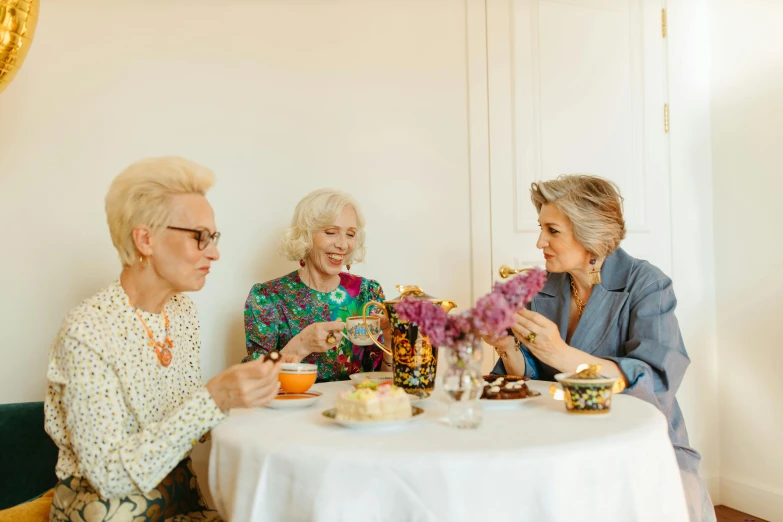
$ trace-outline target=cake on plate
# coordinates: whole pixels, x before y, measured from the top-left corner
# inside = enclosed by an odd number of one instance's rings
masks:
[[[484,377],[485,383],[481,399],[490,400],[505,400],[522,399],[528,397],[529,393],[529,389],[525,383],[526,378],[518,376],[502,376],[490,375]]]
[[[353,386],[357,389],[361,389],[363,388],[373,390],[377,390],[379,385],[368,378],[364,377],[366,378],[360,383]]]
[[[389,384],[380,384],[377,390],[366,388],[359,388],[354,391],[340,393],[336,403],[336,419],[347,421],[389,421],[410,418],[412,414],[410,399],[404,390]]]

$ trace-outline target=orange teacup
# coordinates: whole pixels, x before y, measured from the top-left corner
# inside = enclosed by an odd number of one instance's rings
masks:
[[[304,393],[314,384],[317,378],[317,367],[315,364],[301,363],[281,363],[278,377],[282,391],[289,393]]]

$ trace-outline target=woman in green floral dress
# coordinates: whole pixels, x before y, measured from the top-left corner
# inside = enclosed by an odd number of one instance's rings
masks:
[[[378,282],[342,271],[344,265],[349,271],[351,263],[363,260],[365,220],[356,201],[346,193],[323,189],[308,194],[296,207],[290,228],[286,232],[283,239],[283,251],[288,258],[300,263],[300,269],[274,280],[254,285],[247,299],[244,311],[247,355],[245,362],[259,358],[273,350],[278,350],[286,362],[303,362],[316,364],[318,368],[318,382],[345,380],[353,373],[384,370],[390,370],[391,359],[375,346],[355,346],[342,333],[347,317],[361,315],[365,302],[385,300],[383,291]],[[388,319],[380,315],[383,339],[390,339]]]

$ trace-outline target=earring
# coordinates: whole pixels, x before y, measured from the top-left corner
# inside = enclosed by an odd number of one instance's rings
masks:
[[[305,262],[304,259],[300,259],[299,263],[301,267],[304,267],[305,266]]]
[[[149,258],[145,259],[143,256],[139,256],[139,262],[142,268],[146,268],[150,266],[151,264],[151,262]]]
[[[591,285],[596,285],[601,283],[601,276],[600,272],[596,266],[596,259],[592,258],[590,261],[591,269],[589,273],[590,281]]]
[[[346,270],[349,271],[350,271],[351,267],[351,265],[349,264],[346,265]]]

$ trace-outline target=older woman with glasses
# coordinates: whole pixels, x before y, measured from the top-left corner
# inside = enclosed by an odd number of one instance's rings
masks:
[[[199,356],[200,336],[196,306],[183,292],[200,291],[213,263],[219,259],[214,213],[204,194],[214,182],[214,174],[207,168],[179,158],[160,158],[138,161],[114,179],[105,201],[110,234],[123,265],[118,279],[73,309],[61,326],[50,352],[44,427],[60,449],[56,472],[58,479],[50,514],[50,520],[219,520],[217,513],[206,508],[188,459],[193,446],[224,418],[231,407],[254,407],[266,405],[278,393],[277,364],[263,360],[231,367],[202,385]]]

